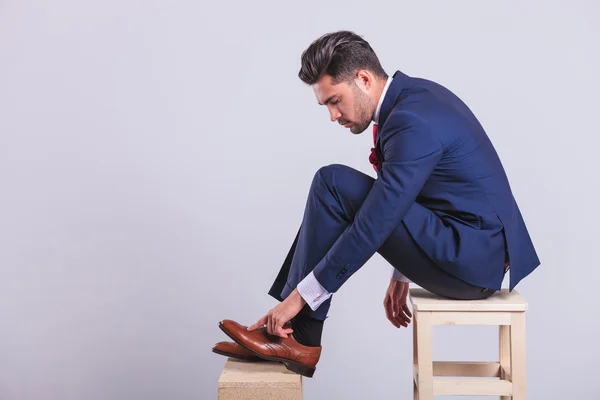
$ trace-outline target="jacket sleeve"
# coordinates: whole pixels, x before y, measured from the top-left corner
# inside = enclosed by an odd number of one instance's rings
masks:
[[[378,177],[356,215],[354,221],[347,228],[313,270],[315,277],[328,292],[335,293],[345,281],[368,261],[400,223],[444,153],[442,145],[437,136],[431,132],[426,122],[413,114],[402,111],[390,114],[380,133],[384,161],[378,173]]]

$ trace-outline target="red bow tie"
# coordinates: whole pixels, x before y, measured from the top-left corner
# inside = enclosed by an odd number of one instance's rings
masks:
[[[378,171],[381,167],[383,161],[380,153],[377,148],[376,144],[376,140],[378,128],[378,124],[373,124],[373,142],[375,147],[371,148],[371,153],[369,157],[369,162],[372,164],[375,171]]]

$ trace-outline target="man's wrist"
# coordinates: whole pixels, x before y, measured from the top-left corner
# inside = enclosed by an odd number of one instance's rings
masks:
[[[294,296],[295,300],[297,301],[303,306],[308,303],[306,301],[303,297],[302,297],[297,288],[291,292],[290,296]]]

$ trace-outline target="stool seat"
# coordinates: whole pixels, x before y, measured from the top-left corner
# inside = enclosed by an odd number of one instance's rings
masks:
[[[491,297],[483,300],[453,300],[441,297],[420,288],[410,288],[410,298],[413,306],[413,310],[422,311],[522,311],[526,311],[528,305],[524,298],[515,290],[511,292],[507,289],[503,289],[494,293]]]

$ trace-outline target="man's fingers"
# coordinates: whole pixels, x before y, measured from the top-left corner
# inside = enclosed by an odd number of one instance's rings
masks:
[[[276,332],[277,336],[279,336],[283,338],[287,338],[289,334],[290,334],[294,331],[291,329],[276,328]]]
[[[393,305],[393,317],[394,319],[397,323],[397,327],[403,326],[406,327],[407,325],[406,317],[403,312],[400,305],[396,302],[394,302]]]
[[[384,301],[384,308],[386,315],[387,318],[395,327],[397,323],[395,321],[393,315],[392,317],[391,303],[389,302],[387,296],[386,299]]]
[[[407,322],[410,322],[411,318],[406,312],[406,310],[402,307],[399,314],[402,319]]]
[[[391,310],[390,301],[389,303],[388,298],[386,295],[386,297],[384,300],[384,310],[386,314],[386,318],[390,321],[390,323],[394,324],[394,323]]]
[[[397,322],[399,324],[402,326],[407,327],[410,322],[410,318],[405,312],[404,305],[396,304],[395,310],[396,308],[397,312],[394,314],[394,318]]]
[[[407,327],[408,324],[407,323],[402,316],[404,314],[400,313],[403,314],[396,317],[396,319],[397,323],[402,326]]]
[[[274,320],[272,316],[271,315],[268,319],[268,329],[267,329],[270,334],[275,334],[275,324]]]
[[[391,323],[393,325],[397,328],[400,328],[400,326],[396,320],[395,316],[394,318],[394,313],[392,305],[394,303],[391,301],[386,301],[384,304],[385,314],[387,318]]]
[[[390,313],[388,317],[388,319],[392,324],[393,325],[397,328],[401,327],[400,326],[398,322],[394,316],[392,314],[390,310]]]
[[[399,321],[402,325],[406,327],[410,324],[412,315],[406,304],[403,304],[399,307],[401,308],[398,317]]]
[[[287,338],[289,334],[293,333],[293,329],[289,328],[283,328],[283,323],[281,326],[277,326],[279,325],[275,320],[273,323],[273,328],[272,334],[283,338]]]
[[[272,315],[267,314],[267,331],[269,334],[285,338],[287,338],[287,335],[294,331],[290,328],[283,329],[284,324]]]
[[[410,318],[407,316],[402,312],[401,312],[398,319],[399,322],[402,326],[407,327],[410,322]]]
[[[267,322],[267,317],[266,315],[260,319],[254,324],[251,326],[246,329],[250,331],[254,330],[263,325]]]

